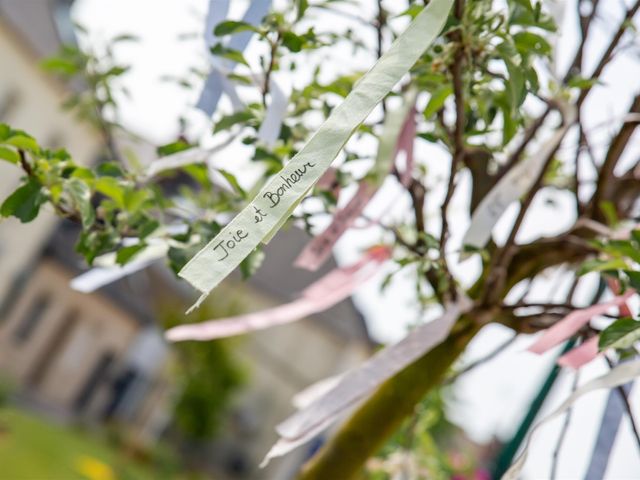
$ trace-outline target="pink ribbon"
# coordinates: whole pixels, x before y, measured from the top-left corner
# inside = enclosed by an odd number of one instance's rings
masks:
[[[312,271],[316,271],[330,256],[333,246],[344,233],[362,214],[366,206],[376,193],[379,188],[364,180],[359,185],[357,192],[345,207],[335,213],[332,222],[326,230],[309,242],[294,262],[296,267]],[[410,111],[404,123],[397,142],[394,154],[395,159],[401,150],[406,153],[406,163],[404,171],[400,173],[400,181],[406,187],[411,182],[414,160],[413,146],[416,134],[416,110],[414,106]]]
[[[610,290],[616,295],[620,294],[620,283],[618,279],[612,278],[608,278],[607,281]],[[620,317],[625,317],[632,316],[630,309],[626,302],[619,306],[619,313]]]
[[[602,354],[600,353],[598,347],[599,335],[596,335],[559,358],[557,364],[564,367],[569,367],[574,369],[578,369],[590,362]],[[626,300],[617,307],[621,317],[632,316]],[[614,294],[618,295],[620,291],[620,287],[619,282],[615,279],[609,278],[607,281],[610,289]]]
[[[528,350],[537,354],[541,354],[559,344],[572,336],[585,325],[595,316],[605,313],[612,307],[619,307],[624,304],[629,297],[636,293],[634,290],[628,290],[624,295],[616,296],[610,301],[594,305],[584,309],[575,310],[560,321],[545,331],[543,334]]]
[[[416,135],[417,126],[416,119],[416,109],[415,105],[411,110],[403,126],[398,142],[396,152],[396,161],[398,152],[404,152],[406,156],[405,167],[401,173],[399,168],[398,170],[400,173],[400,181],[403,186],[406,187],[411,183],[414,164],[414,143]]]
[[[242,315],[192,324],[182,325],[169,329],[165,334],[167,340],[175,342],[179,341],[192,340],[202,341],[238,335],[253,331],[289,323],[327,309],[352,295],[356,288],[371,278],[377,273],[379,266],[390,257],[391,251],[389,247],[374,247],[356,264],[334,270],[315,282],[302,292],[301,297],[287,304],[260,311]]]
[[[598,344],[599,336],[594,336],[588,340],[559,358],[557,364],[563,367],[569,367],[574,369],[578,369],[595,359],[599,355]]]
[[[308,243],[293,264],[299,268],[315,271],[327,260],[331,253],[333,247],[337,241],[362,213],[367,204],[377,191],[376,187],[364,179],[359,185],[357,192],[345,207],[336,212],[332,221],[327,229]]]
[[[338,198],[341,191],[341,187],[338,181],[337,176],[337,169],[333,167],[329,167],[325,172],[320,178],[316,184],[317,188],[331,192],[335,198]]]

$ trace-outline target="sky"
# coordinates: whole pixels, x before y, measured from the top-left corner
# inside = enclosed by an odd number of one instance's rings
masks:
[[[193,108],[201,86],[188,91],[160,78],[167,76],[181,76],[191,68],[206,69],[208,62],[202,39],[207,0],[78,0],[73,12],[75,20],[89,29],[88,44],[100,44],[119,33],[134,33],[142,39],[138,44],[122,44],[116,51],[117,57],[134,66],[124,81],[132,96],[121,105],[121,120],[129,128],[155,143],[161,144],[175,139],[180,115],[188,118],[193,132],[205,132],[210,120]],[[461,378],[454,388],[450,415],[476,442],[488,441],[494,434],[505,440],[514,432],[528,404],[549,370],[557,352],[539,356],[524,351],[534,341],[532,336],[522,336],[506,352]],[[415,303],[411,282],[407,279],[395,282],[382,296],[378,287],[384,273],[359,291],[354,300],[365,315],[372,334],[379,341],[392,342],[402,337],[408,326],[438,316],[437,310],[420,312]],[[598,86],[584,108],[587,129],[593,132],[594,149],[600,154],[611,132],[610,124],[625,112],[631,96],[640,88],[640,61],[630,52],[617,60],[606,70],[604,86]],[[576,404],[559,466],[559,478],[578,478],[583,476],[606,398],[606,392],[595,392]],[[518,237],[519,242],[561,232],[573,221],[573,201],[570,196],[547,189],[538,195]],[[469,180],[465,174],[449,210],[452,229],[450,260],[463,285],[472,283],[479,271],[477,258],[458,264],[455,250],[468,224],[465,212],[469,194]],[[427,222],[438,222],[440,203],[444,194],[441,185],[449,170],[449,158],[438,148],[418,142],[415,155],[427,161],[429,174],[425,181],[432,189],[428,201]],[[628,422],[623,420],[607,473],[608,478],[635,478],[640,469],[640,453],[632,437]],[[534,439],[524,474],[525,478],[548,478],[554,445],[562,423],[561,419],[542,428]],[[557,65],[560,72],[564,71],[575,46],[577,35],[574,0],[565,1],[546,2],[560,15],[568,5],[560,31]],[[386,221],[404,218],[409,200],[394,180],[389,179],[368,207],[368,214],[387,210]],[[621,1],[598,20],[587,48],[586,68],[593,66],[619,17]],[[347,264],[356,260],[378,231],[353,229],[343,236],[334,251],[340,264]],[[217,166],[242,174],[240,180],[248,186],[259,172],[255,168],[247,170],[249,150],[236,143],[213,160]],[[364,54],[353,55],[349,49],[336,49],[323,53],[330,61],[329,76],[368,68],[374,59]],[[467,362],[482,356],[513,334],[508,329],[490,324],[475,338],[464,357]],[[536,282],[531,294],[541,299],[562,298],[560,294],[568,288],[566,276],[555,274]],[[543,410],[548,412],[569,394],[573,372],[563,372]],[[517,213],[517,207],[513,204],[493,230],[496,241],[503,242]],[[607,370],[601,358],[579,371],[581,384]],[[302,85],[310,72],[302,66],[294,75],[279,73],[277,79],[285,84]],[[317,14],[317,27],[344,28],[349,22],[339,17]],[[354,12],[364,16],[372,14],[374,1],[362,0]],[[229,18],[238,19],[248,3],[242,0],[235,0]],[[374,32],[359,25],[356,33],[368,44],[374,41]],[[636,158],[640,148],[637,138],[626,157],[627,163]],[[585,303],[593,287],[585,284],[577,296]],[[260,52],[253,43],[246,57],[254,62]],[[583,165],[584,180],[594,179],[589,165]],[[398,2],[385,1],[385,6],[392,11],[398,10]],[[632,394],[633,404],[640,405],[640,388]],[[366,151],[375,147],[365,144],[357,147]],[[229,108],[224,99],[219,108]],[[395,26],[399,28],[404,20],[398,19]],[[320,231],[327,223],[318,222]],[[561,149],[560,154],[572,153]]]

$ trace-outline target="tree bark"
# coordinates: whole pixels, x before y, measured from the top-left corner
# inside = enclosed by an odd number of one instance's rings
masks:
[[[382,385],[351,417],[332,438],[305,466],[299,475],[299,480],[321,480],[334,479],[347,480],[358,476],[365,461],[379,450],[390,435],[398,429],[405,418],[413,413],[416,404],[433,388],[440,384],[449,369],[481,327],[480,322],[473,322],[469,314],[460,318],[448,338],[442,343]]]

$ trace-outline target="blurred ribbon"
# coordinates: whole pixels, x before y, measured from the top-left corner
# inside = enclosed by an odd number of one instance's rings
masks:
[[[70,282],[70,287],[74,290],[84,293],[90,293],[104,286],[114,282],[139,271],[147,267],[153,263],[165,257],[169,248],[167,244],[163,242],[159,242],[151,245],[137,254],[135,259],[124,265],[116,265],[96,267],[73,278]],[[115,258],[115,254],[109,256]]]
[[[594,336],[575,348],[558,358],[557,364],[563,367],[567,367],[575,369],[578,369],[595,359],[600,354],[598,348],[598,336]]]
[[[400,177],[404,179],[407,172],[411,175],[412,161],[409,160],[412,156],[412,147],[415,136],[415,103],[417,92],[412,90],[406,95],[404,104],[400,108],[388,112],[384,123],[374,166],[368,176],[361,181],[357,191],[348,204],[336,212],[331,223],[324,231],[309,242],[294,262],[294,266],[313,271],[317,270],[330,256],[333,246],[345,232],[360,216],[369,202],[377,192],[398,154],[401,150],[405,152],[407,160],[404,173]]]
[[[527,458],[528,450],[532,437],[539,427],[558,417],[568,409],[581,397],[586,394],[596,390],[606,388],[610,389],[629,382],[640,375],[640,360],[626,363],[617,366],[606,374],[591,381],[580,387],[571,395],[554,411],[535,425],[528,438],[523,451],[502,478],[504,480],[517,480]]]
[[[600,480],[604,478],[610,457],[625,409],[624,401],[621,397],[622,392],[617,389],[612,389],[609,393],[596,439],[587,471],[584,478],[586,480]],[[623,392],[628,397],[633,386],[632,382],[623,385]]]
[[[358,127],[362,124],[373,110],[406,74],[436,38],[446,22],[454,0],[432,0],[413,20],[403,33],[399,35],[389,49],[356,84],[341,104],[334,108],[325,122],[278,174],[273,176],[251,202],[213,239],[184,266],[179,275],[201,292],[201,296],[189,312],[201,304],[209,293],[225,278],[267,237],[290,216],[294,208],[328,168]]]
[[[252,313],[194,324],[182,325],[167,330],[166,337],[169,341],[197,340],[202,341],[243,334],[292,322],[329,308],[352,295],[357,288],[376,274],[380,265],[390,257],[390,249],[386,247],[374,247],[367,252],[362,259],[353,265],[335,269],[305,289],[297,300],[280,306]]]
[[[408,187],[411,183],[414,164],[414,146],[417,126],[416,117],[417,112],[414,104],[405,121],[398,142],[396,156],[396,162],[399,157],[397,153],[404,152],[405,154],[405,164],[404,169],[398,169],[401,183],[404,187]]]
[[[460,294],[456,303],[447,304],[441,317],[415,328],[401,341],[379,351],[360,366],[342,375],[328,391],[315,399],[307,406],[294,414],[275,428],[281,437],[267,454],[261,466],[266,465],[271,459],[285,454],[312,439],[340,418],[354,409],[358,403],[382,384],[443,341],[460,315],[471,309],[472,301]]]
[[[549,156],[558,148],[567,132],[572,127],[575,120],[575,110],[573,106],[566,106],[567,111],[564,116],[564,122],[544,144],[539,152],[517,164],[506,173],[483,199],[474,212],[471,219],[471,223],[464,236],[462,242],[463,247],[469,246],[479,249],[484,248],[491,237],[492,229],[510,205],[529,191],[540,174]],[[461,259],[467,258],[469,254],[462,254]]]
[[[539,354],[541,354],[554,347],[574,335],[595,316],[600,315],[607,312],[610,308],[622,305],[626,302],[629,297],[636,293],[634,290],[628,290],[625,294],[617,296],[607,302],[600,303],[587,308],[575,310],[551,327],[544,331],[541,337],[528,348],[529,351]]]
[[[597,335],[584,342],[580,345],[559,358],[557,362],[560,366],[578,369],[598,357],[601,353],[598,348],[598,344],[599,336]],[[624,317],[631,316],[631,311],[626,301],[618,306],[619,316]],[[618,281],[611,278],[607,280],[610,289],[614,294],[618,295],[620,291],[620,286]]]
[[[239,98],[232,83],[225,76],[224,71],[232,72],[237,63],[227,59],[222,59],[212,55],[211,60],[212,68],[207,78],[196,107],[212,116],[224,91],[230,99],[236,111],[245,107]],[[220,39],[213,33],[216,26],[227,18],[230,0],[210,0],[205,27],[205,40],[207,48],[212,48]],[[268,12],[271,4],[271,0],[252,0],[242,20],[245,23],[256,26]],[[255,32],[248,30],[232,35],[224,47],[243,53]]]

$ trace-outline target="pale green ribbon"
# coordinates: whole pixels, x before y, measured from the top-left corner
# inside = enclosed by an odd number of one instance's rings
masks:
[[[341,104],[333,110],[329,117],[307,143],[278,174],[273,177],[248,206],[244,209],[210,242],[187,263],[178,274],[203,293],[200,298],[189,311],[198,306],[210,292],[241,263],[275,227],[281,226],[292,212],[295,205],[325,172],[357,128],[361,125],[372,111],[411,68],[436,38],[446,22],[453,0],[433,0],[419,13],[408,27],[396,40],[389,49],[360,80]]]

